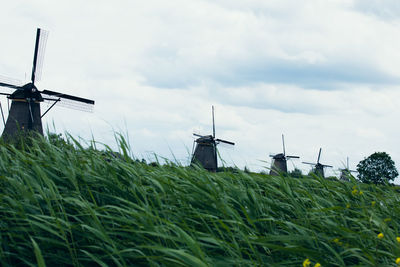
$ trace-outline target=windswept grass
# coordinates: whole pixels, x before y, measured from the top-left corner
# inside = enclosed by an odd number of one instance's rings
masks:
[[[20,148],[3,144],[0,148],[0,265],[8,266],[141,266],[300,266],[307,257],[313,265],[318,262],[323,266],[396,266],[395,261],[400,255],[400,244],[396,241],[400,225],[400,196],[395,187],[336,182],[318,178],[308,179],[296,179],[244,173],[209,173],[199,168],[182,167],[172,163],[154,167],[130,159],[129,150],[123,138],[119,138],[121,156],[95,150],[93,146],[85,149],[77,141],[70,139],[73,145],[63,144],[56,145],[38,137]],[[383,238],[378,238],[378,233],[383,233]]]

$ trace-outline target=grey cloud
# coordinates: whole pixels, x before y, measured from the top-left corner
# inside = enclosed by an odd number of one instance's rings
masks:
[[[400,17],[400,2],[396,0],[356,0],[354,3],[354,10],[361,12],[368,15],[371,15],[383,20],[398,20]]]
[[[158,58],[146,68],[137,71],[144,76],[147,84],[151,86],[170,88],[186,88],[198,85],[207,82],[212,82],[224,86],[248,86],[259,83],[296,85],[301,87],[320,90],[340,90],[343,84],[395,84],[400,82],[400,77],[391,75],[381,70],[371,62],[362,62],[352,59],[344,60],[336,62],[326,62],[315,64],[311,64],[275,59],[265,58],[254,61],[242,62],[235,62],[235,60],[231,60],[227,62],[209,62],[209,69],[205,63],[204,68],[187,64],[176,59],[171,61]],[[213,64],[219,64],[222,68],[215,68]]]

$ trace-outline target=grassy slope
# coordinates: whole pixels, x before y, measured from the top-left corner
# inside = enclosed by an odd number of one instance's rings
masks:
[[[238,265],[299,266],[308,257],[314,265],[317,261],[324,266],[364,265],[395,266],[395,259],[400,256],[400,244],[395,240],[399,233],[400,218],[399,195],[392,187],[378,187],[370,185],[338,182],[321,179],[300,179],[264,176],[256,174],[209,173],[200,169],[185,168],[172,164],[156,167],[121,159],[105,160],[105,155],[92,150],[84,150],[78,146],[59,148],[43,140],[33,141],[32,149],[18,150],[10,146],[0,145],[0,265],[44,265],[51,266],[64,265],[89,266],[96,262],[102,266],[157,265],[226,266]],[[384,238],[378,239],[377,234],[383,232]],[[121,151],[126,148],[122,140]]]

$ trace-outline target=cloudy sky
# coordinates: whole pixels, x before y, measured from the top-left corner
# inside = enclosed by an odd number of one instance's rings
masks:
[[[252,170],[261,170],[270,164],[269,154],[281,152],[281,133],[285,134],[287,153],[302,156],[288,165],[291,170],[294,165],[306,172],[310,169],[300,161],[316,161],[318,150],[323,147],[321,162],[335,166],[328,174],[337,173],[349,156],[351,168],[355,169],[358,162],[376,151],[387,151],[400,168],[400,127],[398,123],[400,99],[400,2],[395,0],[178,0],[52,1],[48,0],[26,1],[15,0],[2,3],[0,21],[0,75],[26,81],[30,78],[36,28],[40,27],[49,31],[42,80],[37,85],[40,90],[53,90],[96,100],[94,113],[86,113],[61,107],[55,108],[44,118],[44,123],[58,132],[68,131],[73,135],[88,139],[93,135],[96,140],[114,146],[114,131],[128,136],[135,157],[151,159],[153,154],[187,163],[192,149],[193,141],[192,133],[210,134],[212,129],[211,120],[211,105],[216,107],[217,137],[235,142],[235,148],[219,146],[226,165],[248,166]],[[5,98],[0,98],[3,107],[7,102]]]

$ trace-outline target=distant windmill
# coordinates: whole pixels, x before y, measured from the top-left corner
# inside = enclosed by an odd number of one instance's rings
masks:
[[[326,177],[324,175],[324,168],[327,167],[334,167],[330,165],[326,165],[319,163],[320,159],[322,148],[320,148],[318,156],[317,163],[302,162],[305,164],[313,165],[313,172],[317,175],[322,177]]]
[[[282,134],[283,153],[275,154],[276,155],[271,155],[269,156],[273,159],[271,164],[270,175],[278,175],[281,173],[287,173],[287,159],[294,158],[299,158],[299,156],[287,156],[285,153],[285,148],[284,135]]]
[[[212,106],[212,114],[213,130],[213,134],[204,136],[200,135],[194,133],[193,135],[200,138],[195,140],[196,145],[192,157],[191,164],[199,163],[202,166],[207,170],[212,172],[216,172],[218,167],[217,162],[217,150],[216,146],[220,143],[225,143],[231,145],[235,143],[224,140],[215,138],[215,129],[214,110],[214,106]]]
[[[6,95],[8,99],[12,101],[7,122],[4,119],[3,111],[0,105],[2,115],[5,126],[2,136],[6,138],[12,137],[20,131],[35,131],[43,135],[43,131],[41,118],[57,103],[65,106],[90,111],[94,105],[94,101],[87,99],[65,94],[47,90],[39,91],[34,83],[40,79],[45,46],[47,40],[48,32],[38,28],[36,34],[36,38],[33,63],[31,81],[23,86],[6,82],[0,82],[0,86],[16,90],[13,92],[0,92],[1,95]],[[51,105],[42,115],[40,109],[40,102],[48,101]]]
[[[352,172],[354,173],[358,172],[354,170],[350,170],[349,165],[349,157],[347,157],[346,168],[342,169],[338,169],[341,171],[340,177],[340,180],[345,181],[350,181],[349,177],[350,177]]]

